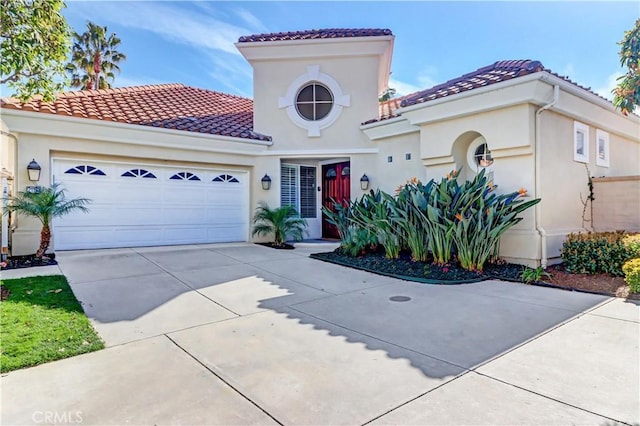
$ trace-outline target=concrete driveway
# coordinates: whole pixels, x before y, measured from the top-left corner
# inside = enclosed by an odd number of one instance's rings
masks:
[[[82,423],[87,424],[595,424],[632,423],[640,421],[639,361],[640,305],[619,299],[501,282],[489,282],[456,286],[419,285],[312,260],[307,255],[323,249],[305,246],[292,251],[279,251],[255,245],[241,244],[62,252],[58,256],[60,266],[108,349],[4,375],[1,380],[2,424]],[[392,296],[406,296],[404,302],[391,301]]]

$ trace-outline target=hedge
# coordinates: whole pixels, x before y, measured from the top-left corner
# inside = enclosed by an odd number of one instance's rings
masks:
[[[637,257],[640,253],[640,235],[631,235],[624,232],[590,232],[588,233],[575,233],[569,234],[562,247],[561,256],[566,269],[569,273],[584,273],[589,274],[606,273],[616,276],[624,276],[622,267],[627,260]]]

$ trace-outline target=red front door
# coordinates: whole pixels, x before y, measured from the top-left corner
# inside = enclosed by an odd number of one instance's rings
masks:
[[[329,164],[322,167],[323,184],[322,189],[323,207],[332,208],[334,200],[338,202],[345,202],[350,200],[350,162],[343,162],[341,163]],[[337,228],[333,225],[327,222],[323,214],[322,231],[323,238],[339,238]]]

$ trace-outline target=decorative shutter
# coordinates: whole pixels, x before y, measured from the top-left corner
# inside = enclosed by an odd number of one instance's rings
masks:
[[[300,166],[300,214],[302,218],[317,218],[316,173],[316,167]]]
[[[297,167],[283,164],[281,167],[281,196],[280,205],[283,206],[289,205],[295,207],[299,211],[298,199],[297,176]]]

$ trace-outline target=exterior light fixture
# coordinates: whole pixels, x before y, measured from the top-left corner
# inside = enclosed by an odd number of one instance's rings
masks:
[[[30,181],[35,182],[39,181],[41,172],[41,166],[33,159],[27,166],[27,170],[29,179]]]
[[[264,177],[261,180],[262,189],[265,190],[269,190],[271,186],[271,182],[272,182],[271,178],[265,173]]]
[[[365,174],[364,173],[360,179],[360,186],[362,190],[367,190],[369,187],[369,181],[370,183],[368,176]]]

